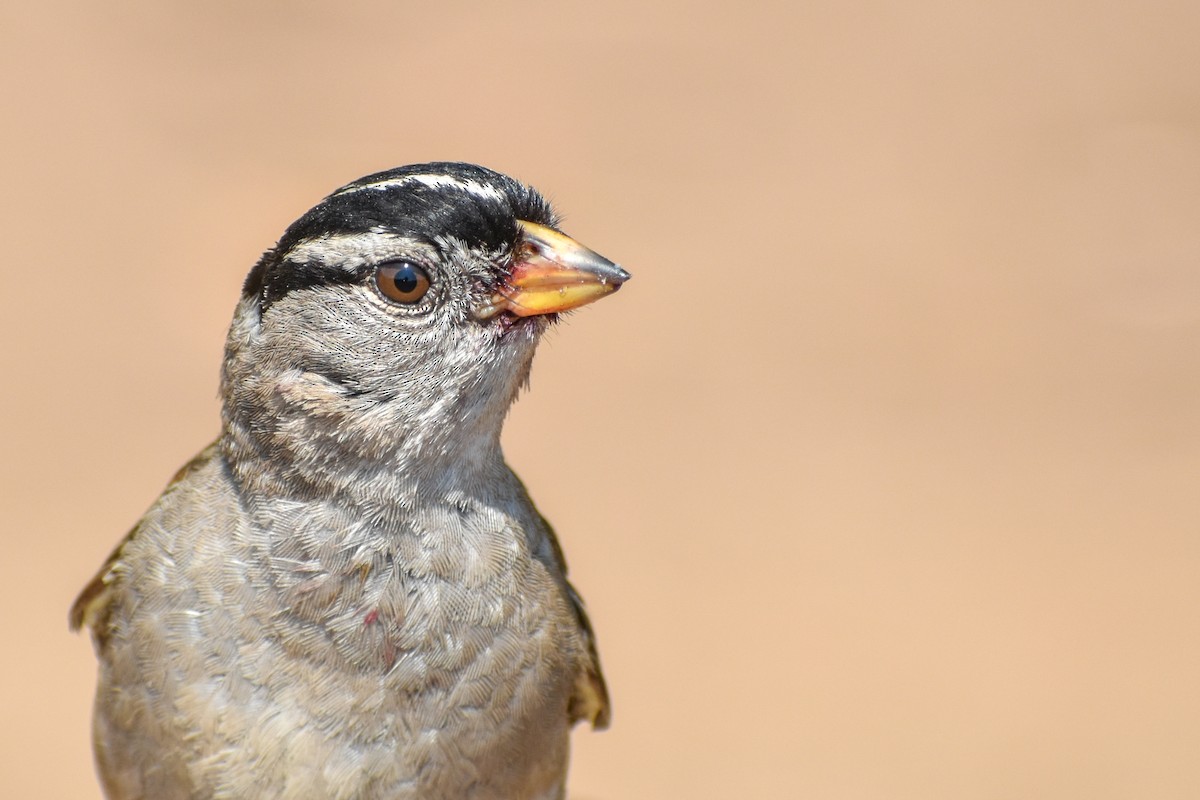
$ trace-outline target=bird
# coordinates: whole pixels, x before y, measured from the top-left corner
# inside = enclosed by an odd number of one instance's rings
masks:
[[[503,457],[501,424],[528,378],[537,343],[562,314],[615,292],[631,275],[562,232],[555,209],[535,188],[473,163],[434,162],[374,173],[337,189],[293,223],[247,274],[226,341],[220,379],[221,425],[218,438],[180,470],[73,603],[69,625],[89,629],[99,664],[92,732],[97,773],[108,800],[275,799],[279,800],[540,799],[564,798],[570,729],[581,720],[603,730],[610,722],[610,703],[588,614],[571,582],[557,537]]]

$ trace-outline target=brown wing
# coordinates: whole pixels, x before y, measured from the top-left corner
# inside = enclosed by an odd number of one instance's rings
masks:
[[[587,663],[576,676],[573,693],[569,702],[569,716],[572,723],[582,720],[588,720],[594,730],[605,730],[611,722],[611,705],[606,685],[601,669],[593,630],[585,610],[582,599],[572,585],[567,583],[568,596],[578,619],[589,657]]]
[[[552,554],[542,554],[551,557],[563,578],[568,599],[575,614],[587,652],[587,659],[576,676],[572,695],[568,707],[569,717],[572,724],[586,719],[595,730],[603,730],[611,723],[611,704],[600,664],[596,643],[596,638],[581,597],[571,583],[566,579],[567,569],[565,558],[553,528],[543,515],[539,514],[539,518],[547,534],[546,538],[552,550]]]
[[[91,628],[99,643],[103,645],[104,633],[107,629],[107,620],[110,598],[109,586],[114,576],[113,569],[125,544],[134,537],[140,526],[136,524],[120,542],[107,558],[98,572],[84,588],[71,606],[69,617],[69,623],[71,631],[77,631],[86,626]]]
[[[126,544],[135,537],[140,527],[140,521],[126,535],[111,553],[97,573],[81,592],[72,605],[69,614],[70,629],[75,632],[85,626],[91,628],[98,644],[103,645],[108,631],[107,621],[111,599],[110,587],[115,577],[114,569]],[[164,492],[169,491],[189,474],[212,458],[217,447],[214,442],[181,468],[169,482]]]

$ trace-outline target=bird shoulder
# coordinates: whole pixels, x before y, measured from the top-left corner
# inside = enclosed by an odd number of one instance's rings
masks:
[[[141,527],[140,520],[121,540],[105,560],[102,566],[80,593],[72,605],[69,614],[69,625],[72,632],[86,627],[91,628],[97,644],[102,645],[107,637],[107,623],[112,597],[112,586],[117,574],[115,568],[127,544],[134,539]],[[164,490],[164,495],[196,470],[211,460],[217,450],[215,441],[177,471]]]

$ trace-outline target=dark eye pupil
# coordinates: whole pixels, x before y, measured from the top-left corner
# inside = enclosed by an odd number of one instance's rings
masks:
[[[405,265],[398,270],[395,274],[393,280],[396,287],[399,292],[406,294],[414,292],[417,288],[419,283],[419,278],[414,268],[410,265]]]

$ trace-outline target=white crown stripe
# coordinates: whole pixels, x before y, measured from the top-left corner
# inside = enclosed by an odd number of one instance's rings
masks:
[[[334,197],[366,190],[382,191],[414,182],[420,183],[431,188],[453,187],[473,195],[491,200],[502,201],[506,198],[499,190],[472,180],[463,180],[440,174],[414,174],[398,178],[385,180],[346,188],[336,192]]]

